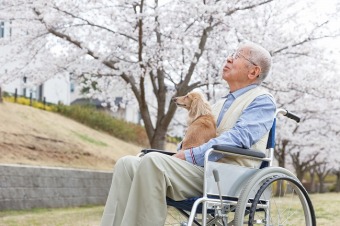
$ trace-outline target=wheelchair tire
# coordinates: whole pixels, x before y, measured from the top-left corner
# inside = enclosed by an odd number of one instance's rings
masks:
[[[283,226],[283,221],[290,225],[316,225],[314,212],[312,204],[306,191],[299,181],[291,177],[281,175],[270,178],[261,186],[254,198],[254,200],[250,209],[248,221],[248,225],[252,226],[256,222],[266,222],[273,226],[276,223]],[[260,200],[262,195],[270,188],[271,197],[268,197],[269,201],[269,208],[267,212],[258,207],[261,202]],[[300,204],[296,204],[297,198],[299,198]],[[303,211],[304,212],[303,216],[299,213]],[[295,202],[294,207],[292,204]],[[284,189],[277,189],[282,188]]]
[[[301,225],[316,226],[314,210],[311,202],[306,191],[294,174],[284,168],[276,167],[269,167],[259,171],[248,182],[241,192],[237,205],[235,215],[235,225],[240,226],[245,224],[248,225]],[[292,212],[289,212],[289,215],[281,215],[284,213],[270,210],[271,204],[276,208],[283,208],[287,211],[285,205],[295,203],[299,202],[297,206],[300,212],[296,212],[296,205],[294,208],[289,207]],[[292,199],[287,200],[287,198],[280,198],[281,192],[280,190],[273,189],[273,185],[278,187],[277,182],[283,182],[285,188],[291,188],[287,193]],[[302,215],[303,223],[290,222],[297,219],[296,218]],[[279,195],[278,197],[281,203],[276,202],[274,195]],[[265,203],[264,202],[269,200],[269,202]]]

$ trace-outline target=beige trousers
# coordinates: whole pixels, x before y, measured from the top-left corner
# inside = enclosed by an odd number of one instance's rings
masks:
[[[148,154],[143,157],[129,156],[124,157],[118,160],[115,167],[111,186],[101,221],[101,226],[163,226],[167,215],[166,196],[177,201],[192,197],[201,196],[203,191],[203,168],[171,156],[153,152]]]

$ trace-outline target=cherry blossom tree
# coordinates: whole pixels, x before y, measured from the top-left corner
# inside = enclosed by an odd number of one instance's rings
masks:
[[[318,164],[318,166],[316,168],[316,173],[318,177],[319,181],[319,192],[321,193],[325,193],[325,180],[327,176],[331,171],[331,169],[327,161],[324,160],[322,163]]]
[[[100,0],[80,0],[76,1],[56,0],[17,0],[7,1],[3,0],[0,9],[0,14],[4,20],[11,21],[13,32],[12,38],[0,41],[1,45],[11,50],[9,55],[0,59],[0,63],[5,69],[11,62],[16,61],[15,67],[8,67],[7,73],[0,76],[0,85],[24,75],[33,83],[38,83],[58,74],[72,75],[84,78],[90,95],[112,103],[117,90],[124,92],[126,98],[133,99],[138,105],[151,147],[163,149],[166,135],[177,108],[170,100],[172,96],[183,95],[200,86],[214,101],[228,91],[220,77],[220,69],[229,53],[235,49],[239,42],[252,41],[260,44],[267,48],[273,56],[273,64],[272,77],[264,84],[277,98],[278,106],[286,106],[301,114],[305,121],[309,120],[315,124],[301,123],[299,136],[291,137],[291,129],[295,125],[287,123],[280,139],[287,139],[292,143],[300,144],[306,142],[298,139],[310,131],[310,136],[326,135],[325,124],[333,131],[339,131],[339,125],[330,124],[331,118],[321,118],[323,112],[320,106],[340,98],[333,66],[329,59],[324,58],[325,50],[317,46],[318,42],[339,35],[333,26],[337,18],[335,12],[323,13],[314,8],[315,1],[310,0],[298,3],[294,1],[254,0],[175,0],[171,1],[151,0],[118,0],[114,1]],[[305,104],[314,105],[316,101],[320,102],[317,108],[307,108]],[[332,107],[329,111],[336,114],[340,112]],[[91,88],[95,82],[96,88]]]
[[[312,167],[314,167],[314,165],[312,164],[317,163],[316,164],[315,167],[318,167],[319,165],[320,164],[315,162],[316,158],[318,157],[319,153],[314,153],[309,155],[304,158],[301,158],[300,156],[300,152],[293,152],[295,153],[290,153],[290,155],[292,159],[292,163],[294,167],[296,172],[297,178],[301,181],[303,180],[306,173],[309,172]]]

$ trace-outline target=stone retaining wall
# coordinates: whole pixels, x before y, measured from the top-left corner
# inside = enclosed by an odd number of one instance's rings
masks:
[[[22,165],[2,165],[0,167],[0,210],[15,210],[37,208],[45,208],[66,207],[86,205],[104,205],[106,201],[112,178],[112,172],[104,171],[95,171],[64,168],[50,167],[41,167]]]

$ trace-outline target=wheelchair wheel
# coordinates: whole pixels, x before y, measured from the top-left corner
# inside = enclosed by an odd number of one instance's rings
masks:
[[[302,225],[315,226],[316,224],[314,210],[312,204],[306,191],[297,178],[289,171],[283,168],[277,167],[268,167],[255,174],[242,191],[237,206],[235,216],[235,225]]]

